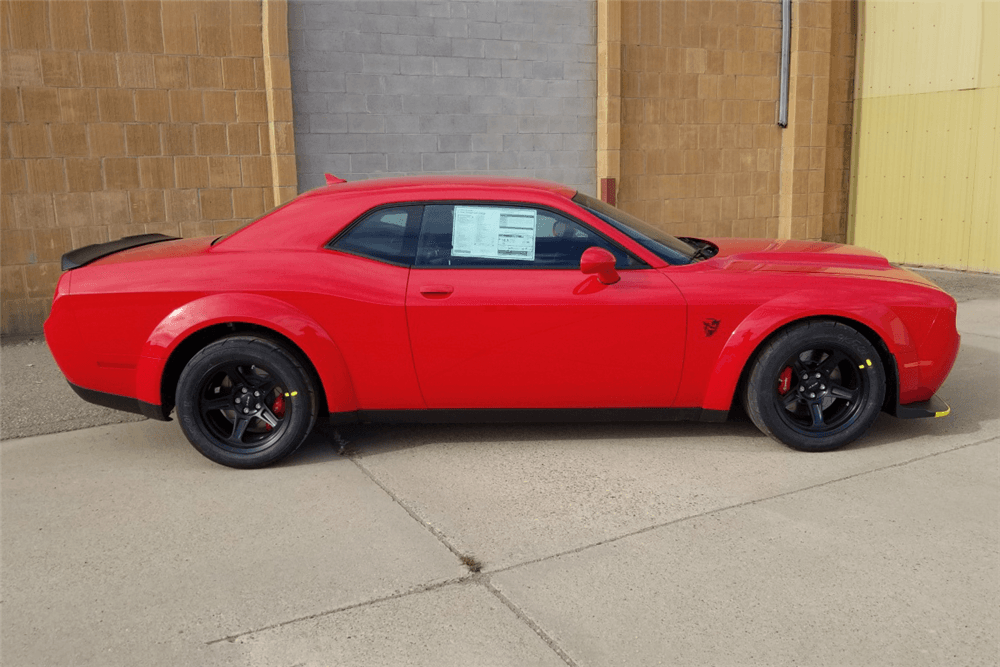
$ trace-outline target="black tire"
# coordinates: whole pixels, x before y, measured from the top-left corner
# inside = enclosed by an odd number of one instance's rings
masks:
[[[794,449],[812,452],[832,451],[853,442],[867,433],[880,412],[886,392],[886,376],[881,360],[875,348],[863,335],[846,324],[817,320],[792,326],[780,333],[763,348],[755,360],[745,387],[744,404],[749,417],[761,431]]]
[[[185,435],[197,450],[212,461],[234,468],[257,468],[270,465],[291,454],[306,440],[316,421],[318,397],[310,374],[293,354],[273,341],[255,336],[237,335],[213,342],[194,355],[182,371],[176,390],[177,415]]]

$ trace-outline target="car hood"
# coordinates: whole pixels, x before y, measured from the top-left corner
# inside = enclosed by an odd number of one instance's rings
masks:
[[[894,266],[880,253],[860,247],[826,242],[794,240],[712,238],[706,240],[716,245],[720,251],[711,259],[729,270],[761,271],[789,273],[818,273],[845,274],[883,278],[925,285],[934,286],[932,282],[907,270]]]

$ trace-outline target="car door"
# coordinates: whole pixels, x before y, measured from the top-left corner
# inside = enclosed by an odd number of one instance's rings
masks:
[[[414,364],[423,397],[429,408],[598,408],[669,407],[676,392],[684,354],[685,306],[682,296],[670,280],[594,230],[558,212],[543,207],[477,202],[425,205],[415,262],[407,288],[406,307]],[[586,248],[600,246],[615,254],[620,281],[607,285],[580,270],[580,256]]]
[[[286,300],[295,303],[302,301],[304,309],[312,313],[336,343],[345,358],[359,409],[420,409],[423,404],[412,362],[405,312],[405,291],[414,255],[422,206],[390,205],[366,213],[328,244],[328,251],[320,254],[316,261],[316,282],[313,288],[298,295],[286,295]]]

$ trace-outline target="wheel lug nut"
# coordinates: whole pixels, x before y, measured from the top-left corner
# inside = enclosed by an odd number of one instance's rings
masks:
[[[801,393],[805,391],[804,387],[802,386],[801,385],[798,389],[799,392]]]
[[[246,414],[250,413],[249,412],[249,409],[245,408],[244,408],[243,412]]]
[[[811,392],[809,395],[810,398],[815,398],[816,396],[816,394]]]
[[[821,377],[821,374],[819,373],[815,373],[814,377],[818,379],[819,378]]]
[[[821,384],[820,387],[821,390],[825,390],[826,389],[825,385]]]
[[[259,397],[260,395],[259,391],[254,391],[254,395],[255,397]]]
[[[803,380],[807,380],[808,378],[808,374],[803,374],[802,377]]]
[[[245,394],[248,391],[245,387],[241,389],[241,392]]]
[[[238,398],[234,401],[238,404],[241,403],[241,399],[239,398]]]

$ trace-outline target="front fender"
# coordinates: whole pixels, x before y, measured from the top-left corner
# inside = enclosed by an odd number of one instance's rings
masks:
[[[257,325],[277,332],[295,343],[308,358],[316,369],[326,394],[329,411],[350,411],[358,409],[348,368],[339,349],[323,328],[308,316],[289,304],[273,297],[246,293],[228,293],[206,296],[176,308],[156,326],[143,346],[136,373],[137,399],[155,405],[162,405],[161,389],[163,373],[170,356],[182,342],[197,332],[214,325],[230,323],[243,323]]]
[[[896,360],[898,369],[916,359],[916,352],[911,335],[901,319],[886,305],[877,303],[830,303],[831,293],[818,290],[802,290],[782,295],[761,305],[747,316],[732,332],[714,363],[702,404],[705,409],[729,410],[743,370],[764,341],[779,329],[798,321],[821,318],[841,319],[856,322],[874,331],[885,344]],[[904,374],[900,378],[900,389],[904,390],[917,378]],[[816,304],[822,304],[822,308],[817,311]]]

